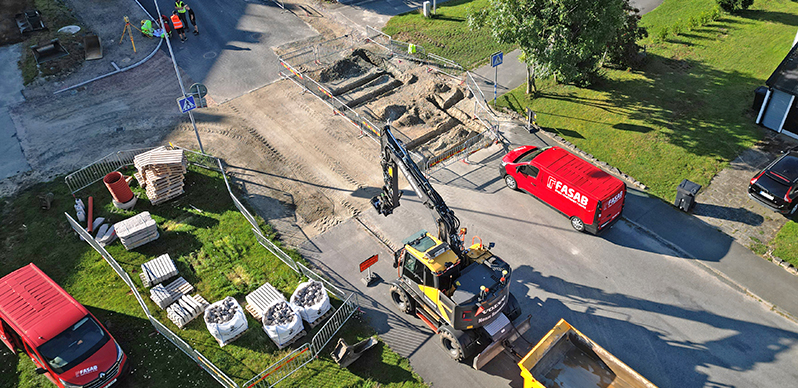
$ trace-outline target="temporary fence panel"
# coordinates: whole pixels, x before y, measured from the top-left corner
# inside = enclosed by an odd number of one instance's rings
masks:
[[[390,50],[391,43],[392,37],[370,26],[366,26],[366,30],[367,40],[371,42],[375,43],[381,46],[387,50]]]
[[[125,166],[133,163],[133,157],[138,154],[148,151],[155,147],[114,152],[66,176],[65,181],[71,192],[73,194],[94,183],[100,180],[109,173],[116,171]]]
[[[270,366],[253,378],[243,384],[243,388],[262,387],[260,386],[272,387],[314,359],[314,355],[309,344],[306,343],[301,346]]]
[[[472,137],[463,142],[460,146],[453,148],[442,154],[436,155],[435,157],[428,159],[424,165],[424,172],[427,176],[453,162],[464,159],[471,154],[490,145],[495,141],[487,130],[483,132]]]
[[[359,308],[356,294],[352,293],[328,320],[316,334],[311,341],[311,348],[314,355],[318,355],[330,341],[332,338],[349,319]]]

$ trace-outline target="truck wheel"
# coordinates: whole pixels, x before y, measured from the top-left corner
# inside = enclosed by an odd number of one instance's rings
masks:
[[[401,312],[408,314],[413,314],[415,307],[414,302],[407,294],[405,290],[398,286],[392,283],[390,290],[391,298],[394,303]]]
[[[509,175],[505,175],[504,179],[506,186],[512,190],[518,190],[517,182],[516,181],[513,176]]]
[[[574,229],[579,232],[583,232],[585,229],[585,225],[583,221],[578,217],[573,215],[570,219],[571,224]]]
[[[464,358],[464,353],[461,345],[456,336],[452,333],[452,329],[445,326],[440,329],[439,335],[440,345],[454,361],[462,361]]]

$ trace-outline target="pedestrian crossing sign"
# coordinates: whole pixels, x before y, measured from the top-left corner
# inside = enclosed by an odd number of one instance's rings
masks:
[[[178,97],[177,102],[181,111],[181,113],[185,113],[196,108],[197,107],[193,96],[188,96],[186,97],[179,98]]]

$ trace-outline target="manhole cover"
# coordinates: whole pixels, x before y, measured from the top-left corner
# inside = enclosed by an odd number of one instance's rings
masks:
[[[216,57],[217,55],[217,53],[215,52],[208,52],[203,55],[203,58],[208,59],[212,59]]]

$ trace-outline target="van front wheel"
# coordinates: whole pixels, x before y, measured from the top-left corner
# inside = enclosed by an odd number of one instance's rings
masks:
[[[579,232],[583,232],[585,229],[585,225],[583,221],[578,217],[573,215],[570,219],[571,224],[574,229]]]
[[[512,190],[518,190],[518,186],[516,181],[513,176],[509,175],[504,176],[504,180],[506,184],[506,186]]]

